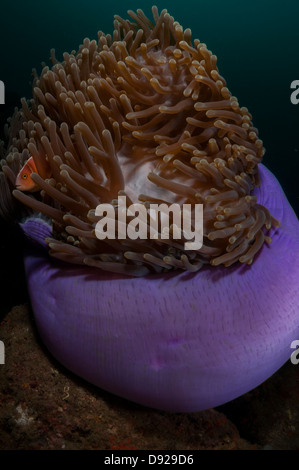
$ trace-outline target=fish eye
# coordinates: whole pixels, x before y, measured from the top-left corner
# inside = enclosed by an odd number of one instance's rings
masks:
[[[25,172],[22,176],[23,179],[27,179],[28,176]]]

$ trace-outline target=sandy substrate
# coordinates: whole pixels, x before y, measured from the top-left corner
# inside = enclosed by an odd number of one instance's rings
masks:
[[[168,413],[149,409],[127,401],[92,386],[66,370],[52,358],[41,343],[35,328],[34,319],[29,304],[13,307],[1,322],[0,339],[5,343],[5,364],[0,366],[0,449],[103,449],[151,450],[238,449],[299,449],[299,366],[292,365],[290,361],[265,383],[242,397],[218,408],[195,413]]]

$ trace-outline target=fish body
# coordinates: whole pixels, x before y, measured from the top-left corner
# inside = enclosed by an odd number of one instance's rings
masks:
[[[16,179],[16,188],[19,190],[32,192],[37,191],[40,189],[37,184],[33,181],[31,177],[32,173],[36,173],[39,174],[33,158],[32,155],[25,163],[21,170],[19,172]],[[48,177],[48,175],[44,176]]]

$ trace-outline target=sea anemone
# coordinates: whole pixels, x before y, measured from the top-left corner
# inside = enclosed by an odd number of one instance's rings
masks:
[[[42,337],[52,353],[72,370],[105,389],[147,405],[179,411],[196,410],[222,403],[254,387],[284,363],[290,354],[290,344],[298,330],[298,267],[291,262],[299,251],[298,222],[274,177],[260,164],[265,151],[248,109],[239,105],[217,68],[217,59],[200,40],[191,41],[191,29],[184,30],[164,9],[161,13],[153,6],[153,23],[139,10],[130,13],[131,21],[115,16],[113,36],[98,32],[98,41],[85,39],[77,53],[65,54],[59,63],[52,52],[53,67],[44,67],[39,78],[35,75],[32,100],[25,101],[10,121],[6,157],[2,160],[0,212],[5,219],[18,218],[26,235],[49,248],[49,253],[56,261],[37,251],[28,253],[25,263],[32,303]],[[184,233],[178,241],[174,236],[174,223],[166,239],[161,230],[155,239],[99,239],[96,234],[96,207],[103,203],[111,204],[119,215],[118,196],[125,196],[128,204],[139,202],[148,211],[151,204],[203,205],[203,246],[197,250],[186,250]],[[32,155],[37,171],[31,175],[36,192],[28,193],[14,189],[17,175]],[[282,318],[288,322],[287,333],[281,332]],[[251,363],[240,376],[243,360]],[[219,345],[221,354],[212,354]]]
[[[218,70],[216,57],[199,40],[191,41],[191,30],[182,28],[164,9],[160,15],[153,7],[154,24],[140,11],[130,13],[134,23],[115,17],[113,38],[100,32],[98,42],[85,39],[77,54],[65,54],[61,64],[52,56],[53,68],[45,67],[34,83],[34,98],[28,103],[24,100],[17,120],[23,129],[12,140],[3,170],[13,184],[17,176],[8,169],[14,165],[17,171],[32,154],[38,173],[31,177],[40,193],[36,198],[16,190],[13,195],[22,203],[44,214],[54,221],[53,239],[49,240],[50,254],[65,261],[95,266],[101,269],[138,276],[178,268],[197,272],[206,262],[216,266],[222,263],[228,266],[235,262],[250,263],[263,244],[271,239],[262,231],[278,223],[251,193],[255,185],[259,183],[258,169],[264,150],[247,108],[240,107],[236,98],[232,96]],[[147,208],[151,203],[204,204],[204,240],[201,250],[187,252],[184,248],[185,237],[175,241],[171,235],[166,240],[160,232],[156,240],[98,240],[95,231],[95,209],[99,203],[112,203],[118,212],[118,194],[125,194],[127,202],[139,202]],[[49,179],[42,178],[49,170]]]

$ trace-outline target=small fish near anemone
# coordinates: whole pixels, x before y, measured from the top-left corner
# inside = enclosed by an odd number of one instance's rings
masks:
[[[17,189],[23,191],[28,191],[32,192],[34,191],[38,191],[39,189],[38,185],[30,178],[33,173],[38,173],[33,157],[30,157],[26,162],[18,174],[16,180],[15,184]],[[48,166],[43,174],[45,178],[50,177],[51,173],[51,170]]]
[[[264,149],[247,107],[241,107],[217,69],[217,59],[200,40],[192,40],[190,29],[184,29],[164,9],[161,13],[153,6],[153,20],[148,19],[141,10],[129,11],[130,21],[115,16],[113,36],[99,32],[97,40],[85,39],[77,53],[64,54],[60,63],[52,52],[52,66],[44,68],[34,81],[33,98],[22,105],[9,122],[7,151],[1,163],[1,214],[3,218],[18,220],[26,236],[37,243],[26,251],[25,264],[32,305],[40,335],[51,353],[70,370],[107,391],[147,406],[170,411],[196,411],[222,404],[243,394],[264,381],[289,359],[291,342],[299,337],[299,262],[299,223],[276,178],[261,164]],[[98,204],[112,204],[117,215],[119,195],[125,196],[129,204],[138,202],[148,210],[151,203],[203,205],[203,246],[198,250],[185,250],[184,239],[174,239],[172,229],[168,240],[160,234],[155,239],[99,239],[95,234]],[[31,187],[14,187],[31,161]]]

